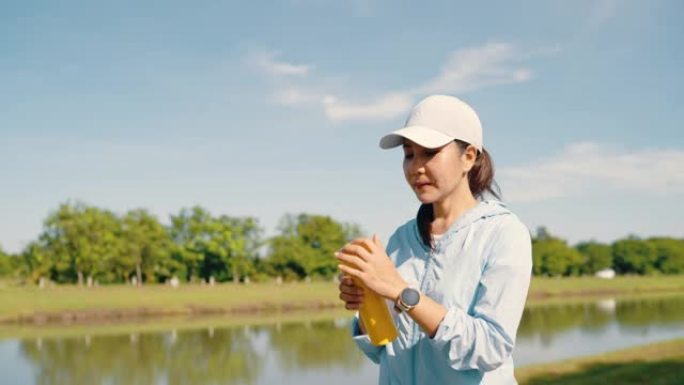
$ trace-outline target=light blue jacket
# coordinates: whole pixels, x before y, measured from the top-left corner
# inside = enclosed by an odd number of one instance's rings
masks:
[[[516,384],[512,353],[530,282],[532,267],[531,240],[528,228],[500,201],[490,200],[480,202],[457,219],[437,242],[433,252],[422,243],[415,218],[397,229],[388,241],[387,252],[406,281],[427,296],[446,307],[447,311],[433,338],[429,338],[414,320],[405,313],[398,314],[391,310],[400,336],[390,344],[380,347],[371,344],[368,336],[360,334],[357,312],[352,325],[353,338],[361,350],[374,362],[380,364],[379,385],[486,384]]]

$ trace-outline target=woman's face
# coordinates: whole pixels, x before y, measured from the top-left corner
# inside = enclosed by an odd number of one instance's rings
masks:
[[[466,176],[468,171],[472,168],[476,157],[476,149],[470,145],[465,151],[461,151],[458,144],[454,141],[442,147],[435,149],[424,148],[405,138],[403,148],[404,154],[403,167],[405,178],[419,200],[423,203],[432,203],[443,200],[453,194],[459,187],[461,183],[468,183]]]

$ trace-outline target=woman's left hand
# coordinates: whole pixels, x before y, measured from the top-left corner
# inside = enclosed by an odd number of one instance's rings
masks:
[[[360,281],[369,289],[388,299],[395,300],[403,289],[408,285],[399,274],[396,268],[386,253],[384,247],[375,233],[372,239],[360,238],[354,240],[348,243],[335,254],[336,258],[343,263],[337,266],[342,272],[356,278]]]

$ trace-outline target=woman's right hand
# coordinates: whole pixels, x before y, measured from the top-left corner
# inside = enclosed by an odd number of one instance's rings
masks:
[[[342,272],[339,276],[340,283],[339,288],[340,293],[339,298],[345,302],[345,308],[349,310],[358,310],[360,306],[363,301],[363,289],[360,287],[354,284],[353,280],[347,275]]]

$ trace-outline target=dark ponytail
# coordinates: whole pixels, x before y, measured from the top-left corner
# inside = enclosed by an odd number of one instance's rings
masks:
[[[487,192],[497,199],[500,199],[500,189],[494,178],[494,167],[492,159],[487,151],[484,149],[479,153],[473,166],[468,173],[468,181],[471,192],[475,198],[481,199]],[[434,218],[434,210],[432,204],[421,204],[417,214],[417,223],[422,241],[427,247],[432,248],[432,239],[430,230],[430,226]],[[455,140],[462,154],[466,150],[469,144],[459,140]]]

